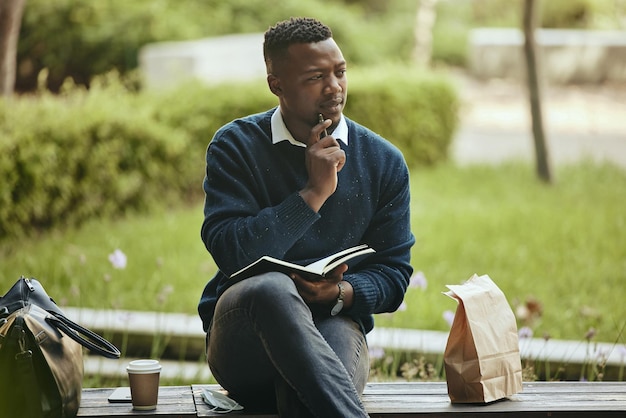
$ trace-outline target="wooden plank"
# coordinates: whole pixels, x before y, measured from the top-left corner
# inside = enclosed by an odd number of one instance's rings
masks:
[[[447,393],[447,386],[445,382],[386,382],[384,383],[369,383],[364,392],[363,401],[368,412],[372,418],[445,417],[459,416],[465,418],[500,416],[505,413],[507,417],[537,417],[541,416],[566,417],[626,417],[626,382],[529,382],[524,384],[523,391],[505,400],[488,404],[452,404]],[[202,387],[207,387],[213,390],[220,390],[219,385],[193,385],[198,417],[216,417],[221,415],[211,411],[204,403],[199,394]],[[273,418],[277,415],[245,415],[261,418]],[[238,413],[229,413],[230,416],[242,416]]]
[[[83,389],[81,404],[78,412],[77,417],[102,418],[109,417],[124,417],[155,416],[161,418],[172,418],[193,417],[197,416],[193,397],[190,386],[169,386],[159,388],[159,393],[157,409],[153,411],[134,411],[130,403],[109,403],[107,399],[109,395],[113,392],[114,388]]]
[[[626,382],[526,382],[521,393],[512,396],[508,399],[488,404],[452,404],[447,394],[447,386],[445,382],[385,382],[367,384],[362,400],[372,418],[451,417],[473,418],[506,416],[512,418],[533,418],[545,416],[558,417],[626,417]],[[221,390],[218,384],[185,386],[161,387],[159,394],[159,404],[157,410],[145,412],[133,411],[130,404],[109,404],[107,398],[114,389],[84,389],[78,417],[88,417],[92,418],[154,416],[162,418],[175,417],[218,417],[224,415],[213,411],[202,400],[201,389],[205,387],[215,390]],[[276,414],[246,414],[231,411],[228,416],[245,416],[249,418],[277,418]]]
[[[369,384],[364,394],[364,404],[372,417],[445,416],[461,416],[465,417],[494,416],[505,414],[510,417],[562,416],[626,416],[626,383],[544,382],[525,382],[523,391],[505,400],[485,405],[481,404],[452,404],[448,398],[446,382],[424,383],[416,382],[414,383]]]
[[[202,388],[206,388],[224,393],[226,393],[219,385],[213,384],[207,384],[205,385],[192,385],[195,405],[197,412],[197,417],[222,417],[226,414],[212,411],[210,406],[203,401],[201,393]],[[245,418],[278,418],[278,414],[254,414],[246,413]],[[241,416],[245,414],[235,411],[227,413],[228,416]]]

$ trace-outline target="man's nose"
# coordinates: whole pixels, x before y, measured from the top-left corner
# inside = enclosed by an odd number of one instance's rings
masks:
[[[325,93],[329,94],[330,93],[334,94],[335,93],[342,92],[343,88],[339,79],[339,78],[334,75],[331,75],[331,76],[327,78],[327,83],[325,87]]]

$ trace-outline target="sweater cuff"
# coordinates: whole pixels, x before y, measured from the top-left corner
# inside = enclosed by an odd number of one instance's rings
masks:
[[[370,314],[375,306],[378,295],[378,290],[376,286],[372,284],[372,281],[368,280],[366,276],[355,274],[344,275],[344,280],[350,283],[353,289],[353,301],[352,305],[347,312],[350,316],[357,317],[365,316]]]

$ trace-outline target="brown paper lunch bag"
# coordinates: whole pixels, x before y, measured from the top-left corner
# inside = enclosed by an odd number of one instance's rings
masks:
[[[479,276],[475,274],[463,284],[445,286],[450,290],[444,294],[456,300],[458,304],[444,353],[444,363],[449,397],[452,403],[487,403],[508,397],[522,391],[522,372],[516,320],[504,294],[492,280],[486,275]]]

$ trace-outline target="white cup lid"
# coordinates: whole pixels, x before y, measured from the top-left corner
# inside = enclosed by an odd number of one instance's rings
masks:
[[[162,366],[160,365],[158,360],[143,359],[141,360],[134,360],[129,363],[126,369],[128,373],[144,374],[158,372],[162,369]]]

